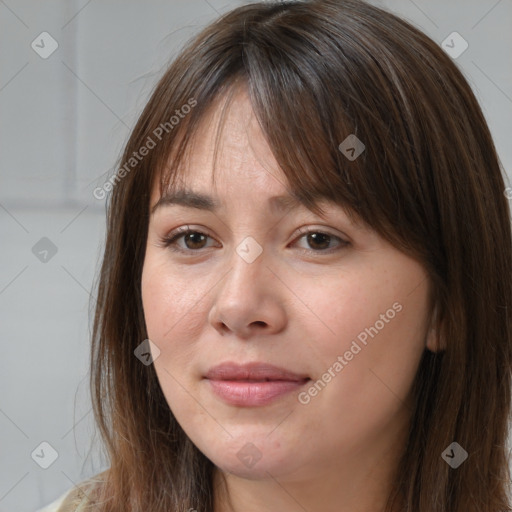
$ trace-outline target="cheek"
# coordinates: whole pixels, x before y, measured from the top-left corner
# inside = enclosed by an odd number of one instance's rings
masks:
[[[417,286],[424,276],[414,272],[395,273],[388,278],[374,274],[371,282],[362,275],[360,280],[347,282],[341,293],[331,289],[331,302],[324,300],[325,309],[321,310],[331,322],[335,335],[324,337],[321,345],[315,347],[322,364],[316,377],[316,390],[311,389],[312,394],[322,398],[315,398],[318,407],[327,407],[339,422],[353,422],[352,427],[356,430],[360,428],[364,417],[369,430],[387,422],[404,406],[425,347],[427,311],[427,284]],[[330,408],[333,403],[339,404],[334,408]]]
[[[142,273],[141,288],[142,300],[145,320],[149,339],[156,341],[161,338],[163,331],[170,329],[169,319],[170,321],[170,314],[166,313],[171,305],[170,296],[168,289],[169,284],[165,274],[158,271],[158,269],[151,265],[151,260],[146,260]]]
[[[198,413],[194,407],[195,402],[190,400],[193,383],[189,381],[190,376],[183,373],[189,372],[192,364],[197,358],[197,344],[193,343],[194,338],[192,333],[196,327],[195,317],[198,313],[191,305],[191,301],[182,285],[181,281],[160,266],[150,266],[150,259],[145,265],[142,276],[141,289],[143,306],[148,338],[157,345],[160,352],[158,357],[153,362],[160,386],[168,404],[179,418],[188,418]]]
[[[169,272],[169,268],[162,265],[153,265],[150,258],[145,264],[142,275],[141,288],[143,308],[148,337],[152,341],[157,345],[161,352],[156,364],[164,365],[170,369],[189,362],[192,358],[196,344],[194,342],[198,337],[199,332],[203,329],[205,316],[204,307],[204,300],[205,290],[199,288],[193,283],[185,282],[176,275]]]
[[[371,338],[367,331],[378,322],[379,332],[390,331],[393,325],[400,315],[393,306],[401,294],[399,284],[387,278],[384,273],[368,272],[355,272],[341,276],[311,280],[295,281],[294,293],[298,300],[292,302],[293,311],[289,311],[294,321],[300,324],[305,335],[301,338],[309,349],[315,353],[319,362],[328,367],[337,357],[350,349],[351,342],[359,338],[361,347],[364,347],[364,341]],[[390,322],[384,324],[380,318],[383,313]]]
[[[141,287],[142,298],[144,313],[148,330],[148,335],[161,338],[162,334],[170,330],[179,318],[179,314],[186,306],[187,289],[183,287],[182,282],[154,257],[150,253],[146,258],[142,274]]]

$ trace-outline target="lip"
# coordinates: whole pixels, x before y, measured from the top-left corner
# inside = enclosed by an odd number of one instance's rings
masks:
[[[225,362],[210,369],[205,376],[209,382],[213,392],[222,399],[229,404],[239,406],[260,406],[269,404],[280,397],[304,386],[310,379],[307,375],[294,373],[283,368],[263,362],[255,362],[244,364],[239,364],[232,362]]]
[[[207,379],[214,380],[272,380],[274,381],[279,380],[297,382],[309,378],[309,376],[302,374],[298,374],[277,366],[262,362],[254,362],[243,364],[239,364],[232,362],[225,362],[211,368],[205,376]]]

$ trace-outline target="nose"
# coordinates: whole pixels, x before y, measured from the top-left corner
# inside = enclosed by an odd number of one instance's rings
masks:
[[[230,267],[213,291],[214,296],[209,314],[209,322],[222,336],[231,332],[241,338],[247,339],[255,335],[261,336],[280,332],[286,325],[286,314],[284,306],[287,302],[283,294],[287,289],[280,281],[275,270],[271,269],[264,250],[253,262],[247,261],[235,251],[230,261]]]

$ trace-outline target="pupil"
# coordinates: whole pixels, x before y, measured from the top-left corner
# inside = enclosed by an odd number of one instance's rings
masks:
[[[187,242],[192,238],[204,238],[204,235],[203,235],[196,233],[189,233],[186,237]],[[195,243],[193,239],[192,242],[193,244],[199,242],[199,240],[196,240]],[[189,246],[188,242],[186,245]],[[194,247],[192,248],[196,248],[198,247]]]
[[[321,244],[323,249],[324,248],[329,245],[328,242],[330,236],[325,234],[320,233],[316,233],[308,235],[308,244],[312,238],[313,242],[313,247],[316,243],[318,246],[318,242],[319,238],[320,240],[322,239],[328,243],[324,244]]]

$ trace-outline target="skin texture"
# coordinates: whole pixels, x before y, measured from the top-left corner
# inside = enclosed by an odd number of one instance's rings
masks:
[[[269,197],[288,193],[285,179],[263,137],[245,92],[240,90],[228,111],[216,166],[215,185],[211,182],[215,139],[220,103],[198,133],[185,172],[187,188],[214,196],[223,205],[216,213],[174,205],[159,207],[151,217],[142,280],[142,297],[148,337],[161,350],[154,364],[164,395],[178,422],[196,446],[217,466],[215,482],[225,477],[232,505],[221,490],[216,495],[215,512],[261,512],[268,511],[377,512],[383,509],[390,478],[403,447],[410,411],[409,393],[424,348],[435,349],[428,321],[430,281],[423,267],[364,226],[352,224],[340,206],[325,202],[325,219],[302,207],[287,213],[272,211],[268,204]],[[315,382],[331,368],[331,380],[306,403],[301,403],[295,391],[265,406],[245,407],[229,405],[213,394],[204,375],[209,368],[224,361],[265,361],[305,375]],[[174,252],[161,241],[174,230],[188,225],[209,238],[178,239],[174,245],[189,253]],[[264,251],[250,264],[235,249],[250,235]],[[365,328],[383,325],[349,361],[344,355]],[[236,454],[248,443],[254,443],[262,457],[249,468]],[[314,241],[303,232],[327,233],[332,237]],[[160,197],[156,182],[149,202],[152,207]],[[333,366],[340,355],[346,363],[339,372]]]

